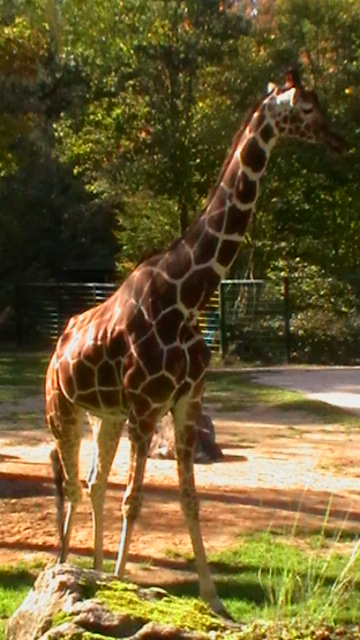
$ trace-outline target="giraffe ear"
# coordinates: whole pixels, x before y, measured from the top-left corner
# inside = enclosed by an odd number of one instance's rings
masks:
[[[270,81],[271,82],[268,82],[267,88],[268,94],[272,93],[277,87],[276,84]]]
[[[295,88],[299,88],[301,85],[300,72],[296,69],[289,69],[286,74],[286,78],[285,87],[287,89],[295,87]]]

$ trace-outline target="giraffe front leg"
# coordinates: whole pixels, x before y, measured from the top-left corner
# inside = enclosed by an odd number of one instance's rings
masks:
[[[122,578],[125,571],[127,559],[133,528],[141,509],[143,493],[143,481],[151,438],[147,435],[141,441],[131,441],[131,445],[129,469],[127,486],[123,500],[123,518],[121,536],[119,547],[118,556],[115,569],[115,575]],[[129,427],[129,435],[132,439],[131,429]]]
[[[92,467],[87,480],[92,507],[94,548],[93,555],[93,561],[94,569],[101,571],[103,567],[103,541],[104,519],[104,502],[108,476],[117,450],[122,430],[122,423],[117,420],[107,418],[99,419],[89,415],[89,421],[93,430],[94,450]]]

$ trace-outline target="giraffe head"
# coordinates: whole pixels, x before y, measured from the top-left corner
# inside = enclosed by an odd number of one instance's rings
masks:
[[[280,134],[300,138],[312,143],[323,143],[331,150],[339,154],[348,151],[348,145],[344,139],[332,130],[331,126],[322,109],[316,92],[305,88],[301,82],[299,74],[296,70],[288,70],[285,85],[280,87],[270,82],[268,87],[267,108],[269,116],[274,122]]]

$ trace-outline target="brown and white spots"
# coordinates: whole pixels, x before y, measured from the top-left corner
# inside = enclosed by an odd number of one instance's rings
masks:
[[[114,332],[108,342],[106,350],[108,360],[118,363],[122,364],[121,363],[129,352],[129,343],[128,339],[127,334],[121,325],[116,332]]]
[[[183,282],[180,291],[180,297],[183,305],[189,310],[202,309],[206,303],[209,297],[219,283],[219,277],[212,267],[211,265],[204,268],[199,268],[191,272]]]
[[[235,193],[237,201],[247,206],[251,204],[255,204],[257,198],[258,192],[258,185],[257,180],[250,178],[249,176],[245,171],[241,171],[237,178],[236,185],[236,189]]]
[[[229,163],[229,165],[226,171],[222,181],[225,188],[227,189],[228,193],[233,191],[235,184],[236,179],[240,171],[239,150],[237,149],[232,159]]]
[[[161,405],[167,402],[169,398],[174,392],[176,386],[175,381],[164,372],[161,372],[149,378],[141,385],[140,390],[143,395],[152,399],[152,405]]]
[[[233,203],[228,209],[225,226],[223,231],[224,233],[224,237],[228,236],[232,236],[236,235],[239,242],[246,231],[250,217],[252,213],[252,208],[242,209],[239,212],[239,207]]]
[[[226,268],[230,266],[233,262],[239,251],[239,240],[223,240],[219,248],[217,255],[217,261],[221,266]]]
[[[141,306],[136,306],[133,310],[128,320],[127,328],[130,341],[133,344],[137,342],[139,338],[145,336],[151,329],[151,323],[147,316],[146,312],[144,310]]]
[[[143,339],[140,348],[142,354],[141,361],[145,370],[149,376],[157,372],[162,370],[163,366],[164,352],[157,333],[153,330]]]
[[[157,269],[153,271],[151,282],[148,288],[147,295],[142,301],[142,306],[147,310],[148,301],[157,298],[161,300],[161,305],[164,310],[176,306],[177,296],[177,284],[166,277],[166,275],[157,268]]]
[[[218,212],[212,214],[208,214],[207,219],[207,228],[217,234],[221,234],[223,230],[224,226],[226,222],[226,217],[224,214],[223,216],[219,215],[219,211],[216,211]]]
[[[250,137],[245,143],[242,148],[240,154],[241,161],[243,167],[249,168],[254,174],[258,174],[264,170],[267,158],[265,151],[260,145],[256,137]]]
[[[169,373],[178,383],[186,377],[187,362],[187,358],[184,352],[183,348],[180,343],[169,347],[166,349],[164,365],[165,370],[169,372]]]
[[[260,129],[260,130],[259,134],[263,143],[267,145],[270,141],[270,140],[274,138],[275,134],[273,126],[268,122]]]
[[[228,194],[228,192],[224,185],[220,184],[215,191],[208,205],[207,210],[207,216],[216,216],[217,213],[225,210]]]
[[[199,265],[207,265],[213,258],[218,246],[219,240],[219,236],[209,230],[206,230],[203,235],[201,245],[196,245],[193,250],[194,266],[195,271]],[[188,275],[187,273],[185,279]]]
[[[250,134],[251,133],[255,133],[260,130],[260,129],[266,120],[266,116],[264,112],[262,111],[260,112],[256,112],[252,118],[248,128]]]
[[[129,370],[125,374],[123,381],[123,386],[126,393],[132,392],[134,390],[138,390],[141,386],[148,378],[148,374],[145,368],[143,367],[142,362],[139,358],[133,358]]]
[[[96,367],[85,360],[76,360],[72,366],[71,377],[74,382],[75,380],[76,393],[85,393],[90,389],[95,389],[97,386],[98,376],[98,372],[103,363],[99,363]]]
[[[161,345],[171,345],[178,341],[180,328],[184,322],[184,314],[179,307],[180,303],[177,300],[177,304],[163,313],[158,319],[154,327],[158,340]]]
[[[94,462],[88,486],[92,504],[94,527],[94,567],[101,570],[103,557],[103,507],[107,480],[121,432],[121,415],[126,414],[131,445],[127,488],[123,500],[123,527],[115,574],[124,575],[133,527],[141,505],[143,479],[149,446],[158,418],[171,409],[174,419],[181,500],[196,557],[201,595],[217,613],[223,611],[208,569],[200,528],[193,468],[193,449],[196,419],[200,412],[205,373],[210,363],[210,351],[197,325],[198,315],[236,257],[259,193],[260,179],[279,135],[293,135],[310,140],[326,140],[330,147],[342,148],[342,140],[331,132],[321,113],[315,93],[305,92],[295,73],[288,73],[284,87],[271,86],[268,95],[254,108],[237,133],[203,212],[187,231],[164,252],[154,253],[138,265],[113,296],[100,305],[71,319],[56,346],[46,377],[46,403],[47,421],[55,440],[54,460],[59,460],[57,472],[62,478],[63,492],[59,491],[59,501],[68,499],[68,513],[64,519],[62,506],[58,507],[58,520],[61,545],[60,561],[65,561],[68,553],[73,519],[80,493],[79,470],[79,453],[82,422],[85,411],[91,414],[94,427]]]
[[[164,257],[165,264],[162,266],[166,271],[170,280],[181,280],[184,276],[192,267],[192,256],[189,248],[184,241],[180,241],[178,246],[174,248],[171,252],[167,252]]]
[[[143,418],[148,417],[153,409],[153,405],[148,396],[140,392],[136,392],[136,394],[133,394],[131,398],[133,404],[136,403],[136,415],[139,419]]]
[[[184,242],[188,249],[189,249],[191,253],[195,246],[201,243],[202,237],[205,231],[205,221],[201,218],[191,225],[191,227],[187,231],[184,236]]]

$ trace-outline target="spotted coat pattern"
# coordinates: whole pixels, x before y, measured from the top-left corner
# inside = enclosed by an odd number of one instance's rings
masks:
[[[169,410],[173,412],[179,478],[180,498],[196,557],[201,596],[217,611],[223,610],[208,569],[199,524],[198,507],[193,470],[193,447],[195,439],[195,422],[201,410],[205,374],[211,356],[197,325],[197,317],[236,257],[259,193],[260,183],[272,150],[279,136],[293,136],[326,143],[334,148],[341,145],[341,139],[331,132],[322,114],[315,94],[305,90],[294,73],[289,73],[284,87],[271,86],[268,93],[250,113],[239,130],[203,211],[189,229],[164,252],[154,255],[140,263],[112,296],[100,305],[72,318],[59,339],[49,365],[46,378],[46,412],[48,424],[53,434],[63,479],[64,493],[69,503],[65,519],[60,517],[61,561],[65,560],[68,553],[74,513],[81,494],[79,478],[79,450],[84,413],[88,413],[94,432],[94,459],[88,482],[93,512],[94,544],[94,566],[102,568],[103,506],[107,479],[119,441],[123,422],[126,418],[131,447],[128,480],[123,502],[123,523],[116,574],[123,575],[133,526],[141,506],[143,476],[151,438],[158,420]]]

